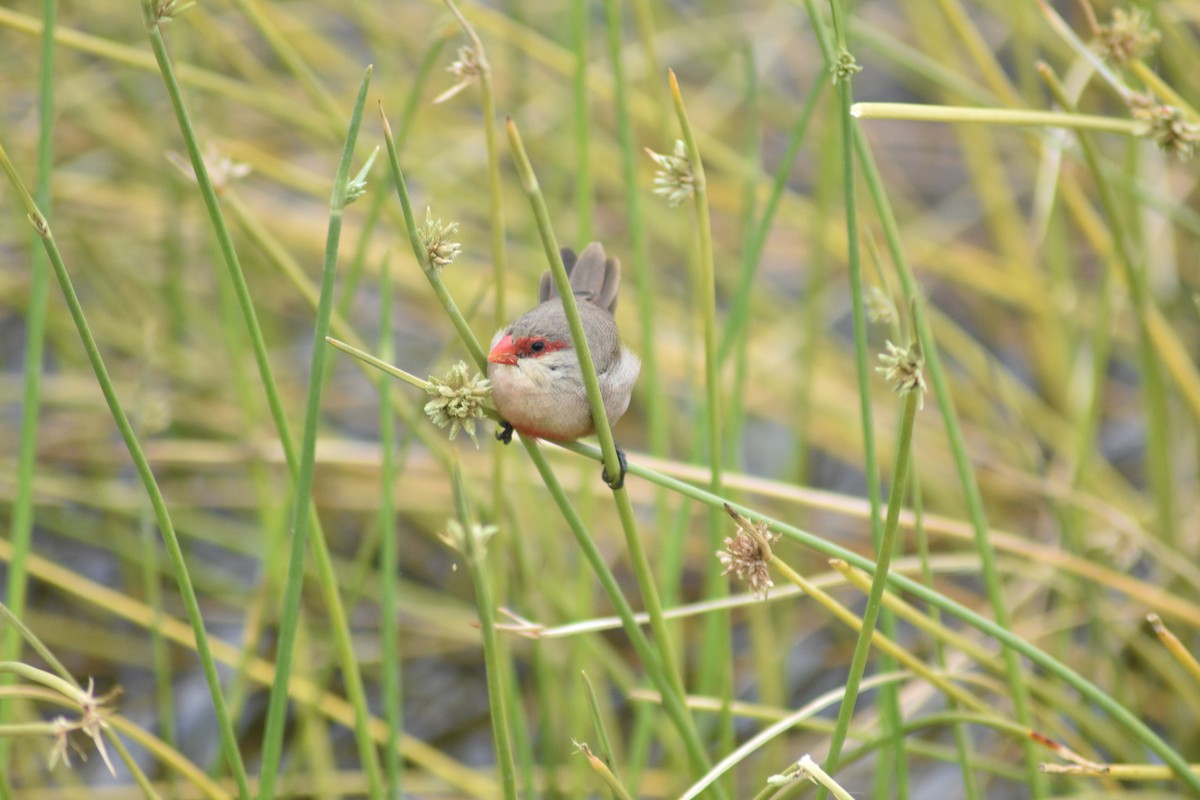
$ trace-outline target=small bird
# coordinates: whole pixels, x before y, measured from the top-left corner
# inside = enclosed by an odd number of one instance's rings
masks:
[[[540,304],[494,335],[488,357],[488,376],[492,383],[495,408],[506,422],[496,438],[508,444],[514,429],[526,436],[558,441],[574,440],[594,432],[594,424],[578,356],[573,344],[568,321],[550,271],[542,274],[539,292]],[[627,411],[632,389],[640,370],[640,359],[621,344],[613,314],[620,280],[619,260],[606,256],[601,244],[593,242],[577,257],[568,247],[561,250],[598,377],[605,411],[611,425]],[[622,473],[613,481],[604,472],[604,479],[614,490],[622,487],[626,468],[624,454],[618,449]]]

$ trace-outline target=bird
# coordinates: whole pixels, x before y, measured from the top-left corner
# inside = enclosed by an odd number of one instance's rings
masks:
[[[496,333],[489,347],[488,370],[494,405],[504,423],[496,439],[508,444],[514,429],[524,436],[555,441],[571,441],[594,433],[594,422],[580,364],[565,312],[550,271],[541,275],[538,305]],[[641,365],[639,358],[621,343],[613,314],[617,304],[621,265],[615,257],[606,256],[603,245],[593,241],[577,256],[569,247],[560,250],[598,377],[606,416],[611,426],[626,412]],[[618,448],[620,474],[613,480],[604,471],[603,480],[614,490],[622,487],[627,467],[624,453]]]

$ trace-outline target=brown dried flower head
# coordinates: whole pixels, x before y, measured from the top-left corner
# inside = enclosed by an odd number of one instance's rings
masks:
[[[725,508],[737,526],[736,536],[724,538],[725,549],[716,553],[718,559],[724,566],[723,575],[733,573],[741,580],[745,581],[756,598],[765,600],[773,584],[767,566],[772,558],[771,545],[779,539],[780,535],[771,532],[764,522],[752,523],[726,503]]]

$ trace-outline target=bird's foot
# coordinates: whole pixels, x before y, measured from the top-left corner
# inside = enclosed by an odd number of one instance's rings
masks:
[[[514,431],[513,427],[509,422],[504,421],[500,430],[496,432],[495,437],[496,439],[506,445],[511,444]]]
[[[624,484],[625,477],[627,473],[627,458],[623,451],[620,447],[616,447],[620,470],[618,475],[615,479],[610,479],[606,466],[602,471],[602,480],[614,491],[621,489]]]

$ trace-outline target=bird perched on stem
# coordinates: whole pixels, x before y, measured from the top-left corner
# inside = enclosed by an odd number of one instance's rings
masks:
[[[497,438],[507,444],[514,429],[525,436],[558,441],[570,441],[594,433],[594,422],[578,355],[573,343],[568,321],[551,273],[542,274],[539,292],[540,304],[495,334],[488,357],[488,376],[492,384],[495,407],[506,423]],[[619,260],[605,256],[603,246],[593,241],[578,257],[568,247],[561,250],[599,381],[605,412],[611,426],[628,408],[631,392],[640,370],[640,359],[621,344],[613,314],[620,280]],[[614,489],[621,488],[625,472],[625,457],[618,447],[622,473],[611,481],[604,472],[604,480]]]

